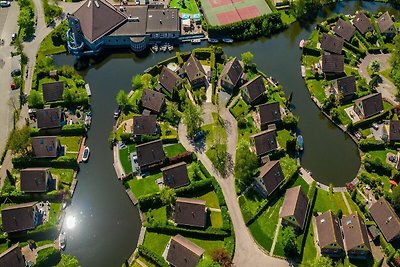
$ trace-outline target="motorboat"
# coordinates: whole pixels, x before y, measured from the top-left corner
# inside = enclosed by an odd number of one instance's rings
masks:
[[[88,146],[85,146],[83,154],[82,159],[83,162],[87,162],[89,158],[90,152],[90,150]]]
[[[218,39],[212,38],[208,38],[208,42],[211,43],[217,43],[220,41]]]
[[[201,39],[192,39],[191,42],[193,44],[200,44],[201,43]]]
[[[60,250],[64,250],[66,246],[66,234],[65,232],[61,232],[59,236],[59,246]]]
[[[298,149],[301,151],[305,150],[304,149],[304,143],[302,135],[298,135],[297,138]]]
[[[230,44],[234,42],[234,40],[230,38],[224,38],[221,40],[225,43],[226,43]]]
[[[171,45],[167,45],[167,49],[170,53],[171,52],[173,51],[173,46]]]

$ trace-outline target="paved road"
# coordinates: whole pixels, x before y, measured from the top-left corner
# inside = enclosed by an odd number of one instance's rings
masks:
[[[290,266],[288,262],[267,255],[255,242],[252,236],[244,222],[237,199],[234,183],[234,178],[232,171],[228,171],[226,177],[223,177],[216,171],[211,162],[205,154],[204,150],[195,148],[190,142],[187,137],[186,126],[181,123],[178,128],[179,139],[182,144],[187,150],[194,151],[199,159],[210,173],[215,176],[221,187],[226,201],[234,229],[235,235],[235,255],[233,260],[236,266],[240,267],[245,266],[260,267],[271,266],[275,267]],[[228,147],[228,154],[232,159],[234,161],[236,153],[236,146],[238,138],[237,125],[236,121],[234,118],[225,107],[221,107],[220,114],[227,126],[228,140],[227,149]],[[202,107],[206,114],[216,109],[217,108],[209,103],[207,103]]]

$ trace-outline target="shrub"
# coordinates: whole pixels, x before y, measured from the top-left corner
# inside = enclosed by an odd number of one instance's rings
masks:
[[[61,156],[55,159],[37,159],[30,157],[25,156],[23,157],[17,157],[12,159],[13,166],[17,169],[21,169],[31,167],[44,167],[65,168],[70,168],[77,169],[79,165],[78,164],[76,158],[76,156]]]
[[[203,180],[195,182],[191,182],[188,186],[182,187],[175,190],[178,197],[179,196],[189,196],[197,192],[206,191],[211,191],[215,188],[213,188],[212,179],[206,179],[208,180]]]
[[[384,141],[380,140],[370,139],[362,139],[361,141],[360,139],[359,146],[362,151],[378,150],[381,150],[385,148],[385,144]]]
[[[54,266],[61,260],[61,256],[60,251],[54,248],[48,248],[39,252],[37,257],[35,266],[39,267]]]
[[[162,206],[162,202],[160,198],[160,193],[156,193],[154,194],[150,194],[142,196],[138,198],[138,202],[140,210],[145,211],[146,211],[151,208],[156,208]]]
[[[61,130],[61,135],[66,136],[74,136],[85,135],[86,133],[86,129],[84,125],[79,123],[78,124],[64,125]]]
[[[227,237],[230,236],[230,231],[229,233],[223,230],[210,227],[204,230],[192,229],[190,228],[178,227],[161,223],[153,223],[155,224],[151,224],[147,225],[147,230],[151,232],[155,232],[164,234],[168,235],[172,235],[181,234],[185,236],[197,238],[214,238],[214,239]]]
[[[164,267],[169,267],[169,265],[164,259],[164,258],[155,253],[146,247],[142,245],[141,244],[138,248],[138,253],[142,256],[156,264],[157,266]]]

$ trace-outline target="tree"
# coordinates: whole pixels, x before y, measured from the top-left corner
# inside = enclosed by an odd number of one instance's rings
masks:
[[[392,193],[392,204],[396,209],[400,209],[400,186],[395,186],[397,187],[393,188]]]
[[[135,90],[141,89],[143,86],[141,79],[141,75],[140,74],[136,74],[138,75],[133,76],[132,81],[132,88]]]
[[[61,254],[61,261],[55,266],[58,267],[81,267],[78,260],[75,256],[63,254]]]
[[[221,267],[228,267],[233,266],[233,263],[231,257],[227,251],[223,248],[216,248],[212,253],[211,258],[212,256],[213,261],[219,263]]]
[[[245,66],[249,66],[253,63],[254,55],[249,51],[242,53],[241,56],[243,62]],[[253,23],[252,25],[254,25]]]
[[[180,114],[177,107],[176,103],[172,103],[172,102],[169,104],[167,104],[165,113],[164,114],[164,118],[169,122],[175,126],[180,118]]]
[[[174,205],[176,200],[176,195],[175,190],[167,186],[163,188],[160,193],[160,198],[164,206],[165,205],[170,206],[170,207]]]
[[[204,120],[203,119],[203,112],[201,108],[197,106],[196,106],[190,102],[188,102],[184,111],[183,112],[182,116],[183,122],[187,127],[187,132],[189,137],[193,137],[196,131],[199,130]]]
[[[16,128],[12,133],[10,137],[8,145],[9,145],[9,149],[14,153],[27,153],[27,149],[31,141],[30,136],[30,130],[29,126],[25,126],[20,129]]]
[[[29,107],[39,108],[43,107],[44,102],[42,94],[40,92],[36,90],[32,90],[29,96],[28,97],[28,103]]]
[[[297,126],[299,120],[298,117],[296,117],[292,115],[288,115],[284,117],[283,117],[282,121],[284,128],[289,129],[295,129]]]
[[[254,175],[256,171],[259,166],[258,158],[256,154],[250,150],[250,144],[243,139],[239,143],[236,152],[236,161],[234,169],[234,174],[236,179],[244,186],[249,185],[253,180]]]
[[[151,88],[152,90],[153,86],[153,76],[147,73],[146,73],[141,76],[141,82],[144,88]]]
[[[119,107],[120,107],[123,112],[127,112],[129,110],[130,106],[130,104],[129,99],[127,94],[124,90],[120,90],[117,95],[116,98],[117,103]]]
[[[332,259],[328,257],[321,256],[316,258],[315,258],[314,262],[311,265],[311,267],[333,267],[333,263]]]
[[[214,262],[213,261],[210,257],[203,257],[199,262],[197,265],[197,267],[220,267],[220,265],[218,263]]]
[[[372,61],[372,62],[370,66],[371,70],[374,74],[380,71],[380,63],[376,60]]]
[[[297,248],[296,239],[296,235],[294,230],[293,227],[289,226],[287,227],[285,227],[282,231],[282,244],[286,255],[296,255],[298,251]]]

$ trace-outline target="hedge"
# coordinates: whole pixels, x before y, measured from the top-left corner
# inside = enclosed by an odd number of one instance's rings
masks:
[[[385,144],[384,141],[380,140],[370,139],[363,139],[359,141],[359,148],[363,151],[377,150],[381,150],[385,148]]]
[[[219,202],[220,207],[221,206],[226,206],[226,202],[221,188],[218,183],[214,178],[212,181],[214,189],[214,193],[215,192]]]
[[[317,57],[321,56],[321,52],[320,50],[316,48],[310,47],[306,45],[306,46],[303,47],[303,55],[308,55]]]
[[[378,158],[373,157],[367,154],[364,159],[364,164],[365,168],[368,172],[372,172],[388,176],[390,177],[392,172],[392,167],[390,166],[385,162],[383,162]]]
[[[220,209],[221,209],[221,213],[223,221],[223,225],[221,229],[225,231],[230,232],[232,231],[232,227],[231,220],[229,215],[228,208],[225,206],[221,206]]]
[[[160,193],[158,192],[159,193],[149,194],[145,195],[138,198],[138,202],[140,210],[145,211],[146,211],[149,209],[157,208],[162,206],[162,202],[160,197]]]
[[[86,129],[84,125],[79,123],[80,124],[64,125],[61,130],[61,135],[66,136],[72,136],[85,135],[86,133]]]
[[[61,259],[61,256],[60,251],[53,247],[52,247],[39,251],[39,252],[37,257],[35,266],[40,267],[53,266],[58,263]]]
[[[354,123],[352,127],[357,128],[363,128],[364,126],[368,126],[373,123],[371,122],[382,120],[380,119],[386,118],[389,114],[391,110],[390,108],[389,110],[385,110],[385,111],[381,113],[371,117],[364,120],[361,120],[355,123]]]
[[[213,184],[213,180],[211,179],[207,179],[205,180],[198,181],[196,182],[192,182],[187,186],[179,188],[175,190],[177,196],[185,197],[186,196],[190,196],[194,194],[195,193],[203,191],[211,191],[214,189]]]
[[[231,236],[224,239],[224,246],[225,250],[229,253],[230,256],[231,254],[231,258],[233,258],[235,250],[235,240],[234,236]]]
[[[155,253],[143,245],[139,245],[138,249],[138,253],[145,258],[150,260],[153,263],[158,266],[163,267],[169,267],[169,265],[164,259],[164,258]]]
[[[185,236],[196,238],[208,238],[215,239],[227,237],[231,235],[230,232],[224,231],[225,230],[210,227],[204,230],[194,229],[190,228],[178,227],[171,225],[164,224],[160,223],[155,223],[151,224],[148,224],[146,227],[147,231],[151,232],[155,232],[161,234],[172,235],[181,234]]]
[[[31,157],[25,156],[23,157],[17,157],[12,159],[13,166],[17,169],[21,169],[31,167],[44,167],[65,168],[69,168],[76,169],[80,166],[79,165],[76,159],[76,156],[61,156],[57,158],[53,159],[41,159],[43,158],[37,159]]]
[[[205,167],[201,161],[198,161],[198,164],[200,168],[201,172],[203,172],[203,173],[207,178],[211,178],[212,177],[211,175]]]
[[[352,52],[358,56],[356,57],[365,57],[366,54],[364,50],[361,49],[356,47],[350,43],[348,42],[344,42],[344,47],[351,51]]]

